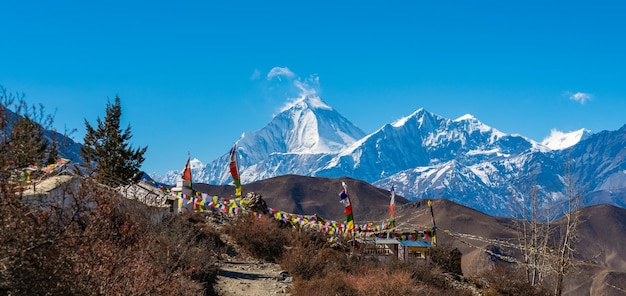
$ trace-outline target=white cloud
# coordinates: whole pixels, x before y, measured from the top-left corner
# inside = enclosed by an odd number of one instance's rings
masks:
[[[295,87],[294,92],[297,93],[296,97],[288,98],[288,101],[279,109],[281,113],[282,112],[292,107],[302,101],[308,99],[309,104],[314,104],[316,107],[321,108],[332,109],[320,100],[319,95],[320,88],[319,81],[319,77],[316,75],[312,75],[308,78],[303,80],[299,77],[293,80],[292,87]]]
[[[320,89],[320,80],[317,74],[310,75],[308,78],[303,78],[297,75],[288,68],[286,67],[274,67],[267,73],[268,89],[272,92],[281,96],[281,100],[287,99],[287,101],[279,110],[281,112],[306,99],[310,104],[314,104],[320,108],[326,106],[319,97]]]
[[[588,93],[580,92],[575,92],[577,93],[569,94],[568,92],[569,98],[569,99],[577,102],[583,105],[588,101],[589,101],[592,99],[592,95]]]
[[[289,68],[285,67],[273,67],[267,75],[267,80],[271,80],[272,78],[277,77],[280,81],[282,76],[292,79],[295,75]]]
[[[302,80],[298,79],[294,81],[294,85],[300,90],[299,95],[301,97],[312,97],[317,96],[319,89],[319,77],[315,75],[313,75],[304,81],[300,81]]]

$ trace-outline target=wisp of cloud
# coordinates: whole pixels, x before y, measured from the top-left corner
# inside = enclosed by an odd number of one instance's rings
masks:
[[[592,95],[587,93],[580,92],[576,92],[576,93],[570,95],[569,98],[569,99],[577,102],[583,105],[588,101],[592,99]]]

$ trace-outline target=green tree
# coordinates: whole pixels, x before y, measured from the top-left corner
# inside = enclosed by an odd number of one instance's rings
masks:
[[[99,182],[109,185],[117,185],[128,182],[137,176],[140,168],[144,160],[144,154],[148,147],[134,149],[128,144],[131,137],[130,124],[124,131],[120,127],[120,119],[122,112],[120,98],[116,95],[115,102],[112,106],[108,101],[104,121],[98,118],[96,128],[92,127],[85,118],[86,134],[84,138],[84,145],[81,149],[81,155],[90,174],[94,176]]]
[[[43,106],[28,105],[24,99],[25,95],[19,94],[9,93],[4,87],[0,86],[0,153],[1,151],[0,169],[6,172],[17,169],[21,169],[30,165],[42,165],[45,159],[48,143],[44,136],[44,130],[52,125],[52,117],[45,114]]]
[[[9,139],[9,148],[11,152],[11,156],[18,168],[22,167],[26,167],[30,165],[41,165],[44,161],[45,153],[47,150],[47,141],[45,140],[43,131],[40,125],[38,124],[28,116],[24,116],[17,119],[12,127]]]

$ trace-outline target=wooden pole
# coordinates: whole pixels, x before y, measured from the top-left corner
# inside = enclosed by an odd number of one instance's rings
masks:
[[[433,204],[432,200],[429,199],[428,201],[428,205],[430,209],[431,217],[433,225],[433,232],[431,241],[433,246],[436,246],[436,224],[434,216],[434,213],[432,205]]]

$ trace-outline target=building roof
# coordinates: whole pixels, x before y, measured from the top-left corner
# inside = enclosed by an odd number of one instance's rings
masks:
[[[425,241],[399,241],[400,243],[401,244],[406,247],[424,247],[429,248],[431,247],[429,242]]]
[[[377,238],[375,241],[376,244],[397,244],[401,243],[399,241],[395,239]]]
[[[373,239],[363,239],[357,238],[356,241],[360,243],[380,244],[400,244],[400,241],[399,241],[395,239],[377,238]]]

